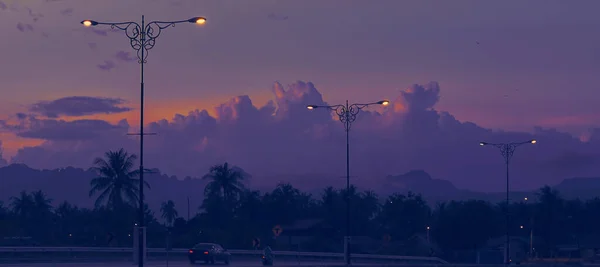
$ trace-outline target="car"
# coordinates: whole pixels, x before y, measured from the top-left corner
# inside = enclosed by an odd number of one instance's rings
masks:
[[[212,243],[199,243],[192,247],[188,252],[188,257],[191,264],[195,263],[197,261],[203,261],[206,263],[214,264],[217,262],[222,262],[228,265],[230,263],[231,255],[228,251],[218,244]]]

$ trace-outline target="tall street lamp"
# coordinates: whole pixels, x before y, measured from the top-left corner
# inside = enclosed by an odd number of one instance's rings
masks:
[[[143,236],[144,218],[144,172],[143,161],[144,135],[153,135],[150,133],[144,133],[144,68],[149,50],[154,47],[156,40],[160,35],[162,30],[168,27],[173,27],[177,24],[184,23],[192,23],[202,25],[206,23],[206,18],[202,17],[194,17],[186,20],[172,21],[153,21],[146,24],[142,15],[141,24],[134,22],[100,22],[92,20],[84,20],[80,23],[87,27],[102,25],[107,25],[114,29],[118,29],[124,31],[129,40],[131,46],[137,53],[138,62],[141,67],[140,100],[140,132],[134,135],[140,135],[140,160],[139,173],[140,179],[139,188],[140,192],[139,199],[139,228],[141,232],[139,235],[139,255],[138,262],[140,267],[143,267],[144,234]]]
[[[390,102],[387,100],[382,100],[377,102],[362,104],[357,103],[349,105],[348,101],[346,101],[345,105],[321,106],[315,105],[308,105],[307,109],[311,110],[319,108],[325,108],[334,111],[339,118],[340,122],[342,122],[344,126],[346,134],[346,205],[346,235],[344,239],[344,246],[345,262],[349,265],[351,264],[350,257],[349,241],[350,237],[350,174],[349,147],[349,133],[352,122],[354,122],[359,112],[366,107],[373,105],[380,105],[387,106]]]
[[[480,142],[480,146],[493,146],[499,148],[502,155],[505,161],[506,167],[506,210],[505,214],[506,222],[506,233],[505,256],[505,262],[507,265],[510,264],[510,227],[509,206],[510,202],[509,197],[509,164],[512,157],[516,148],[517,147],[526,144],[535,144],[538,142],[535,140],[528,140],[530,141],[511,143],[494,143]]]

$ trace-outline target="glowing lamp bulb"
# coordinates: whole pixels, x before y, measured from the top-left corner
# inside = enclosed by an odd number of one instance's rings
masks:
[[[92,22],[89,20],[84,20],[82,24],[86,27],[88,27],[92,26]]]
[[[204,18],[199,18],[194,22],[197,24],[202,25],[206,23],[206,19]]]

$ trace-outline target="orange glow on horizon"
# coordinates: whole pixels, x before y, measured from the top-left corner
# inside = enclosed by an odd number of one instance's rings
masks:
[[[17,154],[18,150],[25,147],[29,147],[38,146],[44,143],[46,141],[38,139],[22,138],[15,135],[11,133],[4,133],[0,132],[0,140],[2,140],[2,157],[9,162],[11,158]]]

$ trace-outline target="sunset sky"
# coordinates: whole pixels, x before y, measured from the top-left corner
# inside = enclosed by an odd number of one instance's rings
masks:
[[[599,135],[592,130],[600,125],[600,89],[600,34],[599,0],[570,1],[538,0],[523,1],[331,0],[280,1],[192,0],[0,0],[0,149],[0,161],[24,163],[37,168],[55,168],[67,165],[90,167],[92,160],[108,149],[123,147],[137,154],[137,141],[124,136],[139,126],[139,64],[130,58],[136,56],[124,34],[106,27],[84,28],[79,22],[85,19],[110,22],[151,20],[180,20],[202,15],[209,20],[205,25],[181,24],[163,31],[150,52],[146,69],[146,95],[147,123],[159,136],[148,138],[149,164],[175,176],[201,176],[209,165],[227,160],[256,175],[285,175],[293,173],[343,176],[345,164],[342,125],[328,118],[327,112],[304,110],[306,104],[369,102],[390,98],[392,106],[359,115],[353,136],[353,168],[360,177],[382,176],[423,168],[437,178],[446,179],[463,188],[502,191],[502,160],[498,151],[476,146],[482,137],[494,141],[535,138],[541,142],[515,154],[515,187],[528,188],[574,176],[600,176]]]

